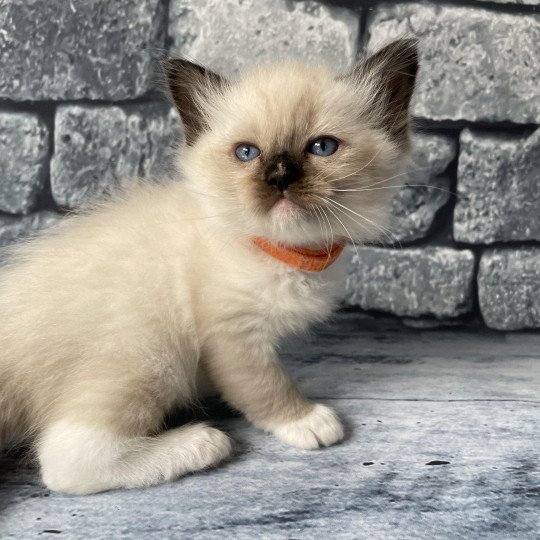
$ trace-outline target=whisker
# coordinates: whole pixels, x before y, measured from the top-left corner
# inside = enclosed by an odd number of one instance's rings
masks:
[[[397,178],[401,176],[412,174],[430,169],[430,167],[417,168],[419,169],[408,170],[403,172],[377,181],[370,184],[365,185],[362,189],[370,188],[381,184],[393,179]],[[360,170],[338,178],[330,179],[329,184],[335,184],[351,176],[358,174],[361,170]],[[339,191],[339,189],[331,188],[335,191]],[[341,186],[345,188],[347,186]]]
[[[206,197],[210,197],[217,198],[222,200],[224,199],[233,201],[237,201],[236,200],[233,196],[229,194],[227,194],[231,196],[226,196],[222,193],[223,194],[213,194],[194,190],[190,188],[185,185],[183,185],[183,189],[184,189],[189,192],[192,193]]]
[[[350,219],[358,225],[369,234],[371,232],[368,227],[352,218],[346,214],[340,209],[336,208],[338,210],[342,213],[349,219]],[[318,198],[327,204],[330,202],[328,199],[321,197],[317,196]]]
[[[368,222],[372,225],[384,235],[390,242],[392,244],[398,243],[400,247],[402,247],[400,241],[396,238],[394,233],[390,229],[383,227],[366,217],[356,212],[344,205],[333,200],[328,198],[327,201],[335,206],[336,205]]]
[[[226,216],[231,216],[236,214],[236,212],[232,211],[228,211],[230,212],[225,212],[217,214],[212,215],[208,215],[196,217],[184,218],[176,218],[177,221],[195,221],[203,219],[208,219]]]
[[[333,231],[330,220],[329,219],[326,213],[322,207],[320,209],[328,224],[329,229],[331,236],[331,242],[329,245],[329,258],[330,256],[330,252],[331,248],[334,244],[334,236]]]
[[[452,191],[442,188],[435,186],[431,186],[424,184],[397,184],[399,185],[387,186],[383,186],[371,188],[367,187],[368,188],[346,189],[333,189],[333,191],[338,192],[353,192],[372,191],[386,189],[394,189],[404,187],[424,187],[430,189],[441,191],[452,195],[456,195],[456,193]]]
[[[309,238],[309,234],[301,222],[299,222],[298,225],[299,226],[301,230],[304,234],[306,238]]]
[[[383,226],[370,219],[365,216],[354,213],[375,227],[379,231],[381,232],[385,239],[381,238],[380,237],[378,241],[383,245],[391,245],[389,246],[397,245],[401,248],[403,247],[397,235],[393,232],[391,228]],[[346,211],[353,212],[350,208],[346,208]]]
[[[397,178],[406,175],[412,174],[430,169],[430,167],[423,167],[425,168],[421,168],[410,171],[405,171],[395,175],[382,179],[370,184],[366,184],[365,188],[370,188],[379,185],[395,178]]]
[[[344,229],[346,233],[349,237],[351,241],[351,243],[355,250],[358,260],[360,260],[360,258],[357,246],[352,237],[352,236],[347,228],[337,215],[337,214],[333,212],[331,208],[327,208],[334,216]]]
[[[329,173],[325,174],[323,171],[315,176],[314,177],[314,181],[319,182],[323,182],[327,180],[341,168],[345,168],[348,164],[342,164],[337,167],[332,169]]]
[[[317,212],[316,214],[318,219],[321,226],[321,233],[323,232],[322,229],[322,225],[324,225],[325,245],[328,254],[328,258],[330,257],[331,253],[331,248],[329,234],[326,223],[323,217],[322,218],[322,213],[314,204],[313,206],[314,210],[318,211]],[[319,213],[321,217],[320,219],[319,217]]]

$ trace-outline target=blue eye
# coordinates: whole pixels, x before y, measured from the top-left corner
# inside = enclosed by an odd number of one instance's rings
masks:
[[[325,157],[331,155],[335,153],[339,145],[338,141],[332,138],[328,137],[323,137],[314,141],[309,145],[308,150],[311,153],[315,155]]]
[[[260,149],[253,145],[244,143],[240,145],[235,149],[235,153],[238,159],[242,161],[249,161],[254,159],[260,155],[261,153]]]

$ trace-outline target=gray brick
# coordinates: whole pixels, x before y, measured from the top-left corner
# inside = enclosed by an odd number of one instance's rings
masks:
[[[449,136],[418,134],[413,138],[414,150],[412,160],[406,176],[406,185],[402,187],[392,202],[392,216],[391,235],[394,240],[401,242],[409,242],[426,237],[432,226],[437,211],[446,204],[450,196],[450,183],[449,176],[445,173],[449,164],[454,158],[456,150],[455,142]]]
[[[462,319],[438,319],[431,317],[405,317],[400,320],[402,324],[407,327],[423,330],[443,328],[463,326],[464,322]]]
[[[506,4],[530,5],[540,5],[540,0],[476,0],[474,1],[481,2],[486,2]]]
[[[45,210],[21,217],[0,215],[0,246],[5,246],[11,244],[16,241],[26,237],[33,233],[51,226],[57,223],[61,219],[62,215],[51,211]]]
[[[357,12],[312,1],[294,2],[287,0],[267,0],[260,2],[253,0],[171,0],[169,33],[172,38],[172,54],[186,56],[225,73],[235,72],[247,64],[272,60],[281,55],[299,56],[307,60],[324,61],[338,68],[349,65],[354,59],[357,49],[359,16]]]
[[[0,112],[0,210],[9,213],[27,213],[32,209],[48,175],[49,133],[46,125],[38,115],[24,112]]]
[[[166,172],[172,145],[180,140],[180,122],[174,109],[160,104],[149,104],[138,106],[77,106],[65,105],[58,108],[55,120],[55,153],[51,162],[51,181],[53,197],[58,204],[64,207],[73,208],[88,203],[122,182],[138,177],[150,178]]]
[[[346,283],[345,304],[349,306],[358,306],[366,310],[375,310],[387,312],[406,317],[433,316],[439,318],[455,317],[470,311],[472,306],[472,291],[474,272],[474,255],[471,251],[436,247],[396,250],[371,247],[358,247],[358,255],[354,254]]]
[[[529,138],[513,138],[477,133],[467,130],[462,131],[461,146],[458,170],[458,198],[454,214],[454,238],[459,241],[470,243],[488,243],[498,241],[525,240],[540,240],[540,129],[537,129]]]
[[[540,17],[533,15],[501,13],[480,8],[453,7],[447,5],[439,6],[415,3],[376,8],[369,24],[369,48],[403,34],[418,36],[421,41],[421,66],[417,91],[414,100],[413,109],[416,116],[439,120],[510,121],[521,123],[538,123],[540,119],[540,85],[538,81],[538,66],[540,62]]]
[[[84,98],[117,100],[141,95],[154,85],[155,76],[152,58],[164,44],[162,0],[96,0],[88,1],[45,0],[1,1],[0,16],[0,97],[19,100],[72,99]]]
[[[491,328],[502,330],[512,330],[530,328],[540,328],[540,247],[528,247],[519,249],[499,249],[489,250],[483,254],[481,259],[478,278],[478,288],[480,308],[485,322]]]

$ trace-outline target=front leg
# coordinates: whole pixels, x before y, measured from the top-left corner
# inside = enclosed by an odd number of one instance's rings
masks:
[[[244,342],[240,343],[230,339],[212,349],[206,357],[208,375],[225,400],[242,413],[257,426],[276,435],[279,439],[298,448],[313,449],[330,445],[342,439],[344,435],[343,428],[335,412],[327,406],[311,402],[303,396],[279,360],[273,347],[268,345],[249,346]]]

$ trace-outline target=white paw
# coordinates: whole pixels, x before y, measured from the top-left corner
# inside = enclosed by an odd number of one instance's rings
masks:
[[[192,469],[196,470],[214,467],[222,461],[228,458],[231,454],[233,450],[233,444],[231,438],[221,430],[209,426],[205,424],[197,424],[186,429],[194,431],[190,435],[194,436],[191,442],[193,446],[193,460],[196,462],[192,464]]]
[[[317,403],[312,410],[307,415],[300,419],[279,426],[273,430],[274,434],[281,440],[286,443],[301,449],[315,449],[331,445],[343,439],[344,435],[344,431],[341,423],[336,413],[331,408]]]

